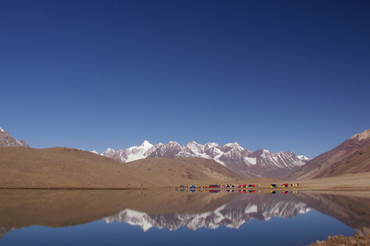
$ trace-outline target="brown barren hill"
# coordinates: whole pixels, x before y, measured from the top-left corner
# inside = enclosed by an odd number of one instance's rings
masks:
[[[168,185],[168,181],[167,177],[160,175],[154,176],[145,171],[126,166],[119,162],[87,151],[67,148],[59,148],[37,149],[22,147],[8,147],[4,148],[0,148],[0,187],[3,188],[125,188],[148,187]]]
[[[156,158],[148,158],[131,162],[125,163],[125,165],[138,168],[142,170],[146,170],[154,175],[163,175],[174,178],[172,180],[179,179],[185,179],[189,180],[188,183],[193,181],[193,184],[203,184],[207,181],[220,182],[229,182],[242,179],[240,178],[242,177],[237,174],[213,160],[203,158],[189,157],[184,157],[173,159],[163,158],[160,157]]]
[[[334,164],[320,172],[319,174],[315,176],[316,178],[327,177],[331,177],[338,176],[346,174],[355,174],[359,173],[370,172],[370,146],[365,149],[360,151],[357,151],[348,157]]]
[[[331,176],[329,171],[333,165],[341,161],[357,152],[364,150],[370,146],[370,130],[367,130],[362,133],[356,134],[352,137],[330,151],[326,152],[311,160],[304,165],[290,173],[282,177],[282,179],[289,180],[300,180],[316,178],[321,177],[327,177]],[[366,168],[362,171],[368,170],[364,164],[363,166],[356,169],[356,172],[361,172],[361,168]],[[361,163],[357,162],[357,165],[362,165]],[[350,168],[355,168],[353,164]],[[336,175],[340,174],[338,171]],[[347,173],[351,173],[349,170]],[[325,175],[322,173],[326,173]]]
[[[152,158],[124,164],[115,160],[86,151],[67,148],[59,148],[37,149],[22,147],[7,147],[5,148],[0,148],[0,188],[112,188],[128,188],[165,187],[170,185],[191,184],[199,184],[220,183],[241,178],[239,176],[216,162],[212,160],[197,158],[182,158],[178,159]]]

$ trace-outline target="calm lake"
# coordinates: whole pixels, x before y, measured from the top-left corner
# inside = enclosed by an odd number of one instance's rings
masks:
[[[351,236],[357,231],[366,234],[370,232],[370,194],[366,192],[342,193],[283,192],[279,191],[272,194],[268,191],[222,192],[186,192],[163,190],[74,190],[70,191],[58,190],[0,190],[0,245],[200,245],[308,245],[312,242],[326,239],[328,235],[333,236],[339,234]]]

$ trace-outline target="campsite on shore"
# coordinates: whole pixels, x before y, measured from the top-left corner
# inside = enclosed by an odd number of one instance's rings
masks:
[[[270,184],[277,184],[279,189],[310,190],[370,190],[369,173],[348,174],[335,177],[320,178],[308,180],[286,181],[273,178],[258,178],[242,179],[234,173],[227,171],[220,165],[216,168],[210,169],[210,164],[207,160],[199,158],[186,158],[176,159],[154,158],[144,160],[154,162],[150,170],[139,168],[85,151],[66,148],[34,149],[25,147],[6,147],[0,149],[1,158],[0,163],[1,170],[0,177],[0,188],[25,188],[48,189],[52,188],[65,189],[120,189],[163,188],[195,185],[199,186],[212,185],[223,185],[232,184],[236,186],[243,185],[258,185],[257,189],[271,189]],[[194,178],[185,178],[180,175],[187,169],[187,175]],[[171,170],[162,167],[163,165],[170,166]],[[289,183],[288,187],[280,187],[285,183]],[[295,183],[299,183],[299,186],[290,186]],[[158,168],[156,171],[156,163]]]
[[[244,178],[219,163],[209,159],[193,157],[165,158],[161,157],[143,159],[125,163],[87,151],[60,147],[41,149],[36,149],[25,146],[0,147],[0,196],[7,202],[3,204],[3,227],[22,227],[37,224],[47,226],[65,226],[86,223],[119,213],[126,209],[134,209],[141,212],[163,214],[183,212],[196,213],[206,213],[223,206],[243,193],[255,194],[251,199],[272,194],[271,198],[278,196],[293,197],[300,199],[317,210],[345,220],[350,226],[368,234],[367,215],[370,185],[368,168],[370,159],[369,137],[355,136],[337,147],[313,159],[284,178],[258,177]],[[360,243],[369,241],[364,234],[356,234],[352,237],[330,235],[325,241],[318,241],[311,245],[335,245],[339,242],[343,243],[354,242]],[[343,218],[342,209],[351,212],[351,219]],[[360,221],[360,225],[353,224],[353,217]],[[333,198],[340,206],[332,207]],[[352,204],[363,204],[354,210]],[[23,202],[19,204],[19,197],[23,197]],[[364,132],[369,136],[369,131]],[[329,212],[327,206],[331,207]]]

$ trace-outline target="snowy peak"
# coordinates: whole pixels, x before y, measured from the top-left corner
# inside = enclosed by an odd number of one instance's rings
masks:
[[[127,149],[139,149],[148,150],[152,147],[154,146],[151,144],[146,140],[144,140],[143,143],[138,146],[133,146]]]
[[[114,149],[108,148],[101,154],[102,156],[111,157],[115,151]]]
[[[232,149],[243,150],[243,148],[236,142],[232,143],[229,143],[224,146],[227,147],[231,147]]]
[[[303,155],[298,155],[297,158],[304,161],[308,161],[311,159]]]
[[[124,163],[150,157],[154,158],[157,157],[171,158],[186,157],[195,157],[208,159],[212,159],[231,170],[241,175],[246,178],[251,177],[278,177],[291,171],[305,164],[309,160],[303,156],[297,157],[294,153],[282,151],[278,153],[273,153],[267,150],[259,150],[252,152],[247,149],[242,147],[236,142],[227,144],[223,146],[213,143],[199,144],[194,141],[190,141],[184,146],[174,141],[170,141],[166,144],[161,143],[152,145],[146,139],[141,145],[131,147],[127,149],[115,151],[109,148],[101,155],[115,159]]]
[[[101,154],[102,156],[109,157],[124,163],[141,159],[143,159],[149,156],[152,152],[156,150],[158,146],[161,146],[161,144],[155,145],[150,144],[146,139],[143,143],[138,146],[133,146],[129,148],[125,149],[122,149],[115,151],[113,149],[109,148]]]
[[[186,147],[186,150],[191,153],[197,155],[202,155],[204,154],[205,146],[202,145],[195,142],[196,141],[190,141],[192,142],[188,142],[185,147]]]
[[[205,146],[205,149],[209,149],[214,147],[218,147],[220,146],[216,143],[207,143],[203,146]]]
[[[201,145],[199,144],[194,141],[191,141],[187,143],[186,146],[191,145]]]
[[[144,140],[142,144],[139,146],[142,146],[147,149],[151,148],[153,145],[148,142],[150,141]]]
[[[6,147],[19,146],[30,147],[26,141],[22,140],[18,140],[13,137],[6,131],[1,128],[0,129],[0,147]]]

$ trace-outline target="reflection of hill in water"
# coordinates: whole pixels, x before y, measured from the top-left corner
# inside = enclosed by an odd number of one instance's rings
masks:
[[[6,234],[13,230],[15,228],[12,228],[0,227],[0,238],[1,240],[4,236]]]
[[[106,222],[119,221],[139,226],[145,231],[153,227],[158,228],[167,228],[170,230],[176,230],[184,226],[191,230],[195,230],[201,227],[211,228],[213,229],[223,225],[230,228],[238,228],[243,224],[253,219],[262,220],[268,220],[274,217],[290,218],[295,216],[299,213],[305,213],[311,209],[305,203],[301,202],[290,196],[279,194],[274,195],[266,194],[241,194],[228,202],[217,208],[206,212],[191,214],[193,213],[171,213],[159,215],[155,214],[149,214],[129,209],[124,210],[116,215],[105,218]]]
[[[329,215],[362,232],[369,233],[370,223],[370,195],[359,197],[339,195],[331,195],[308,193],[290,194],[284,195],[280,193],[276,194],[248,193],[244,194],[223,192],[219,193],[188,193],[160,190],[76,190],[69,191],[62,190],[0,190],[0,238],[10,231],[19,228],[36,225],[55,227],[63,227],[87,223],[104,218],[107,222],[120,221],[139,226],[145,231],[152,227],[174,230],[184,226],[193,231],[200,227],[215,228],[222,226],[233,228],[238,228],[243,224],[253,219],[260,220],[268,220],[274,217],[289,218],[308,211],[312,208]]]
[[[325,194],[305,193],[301,193],[297,194],[297,198],[308,205],[314,209],[339,220],[352,228],[365,234],[370,234],[370,198],[368,197],[347,196],[343,195]]]

